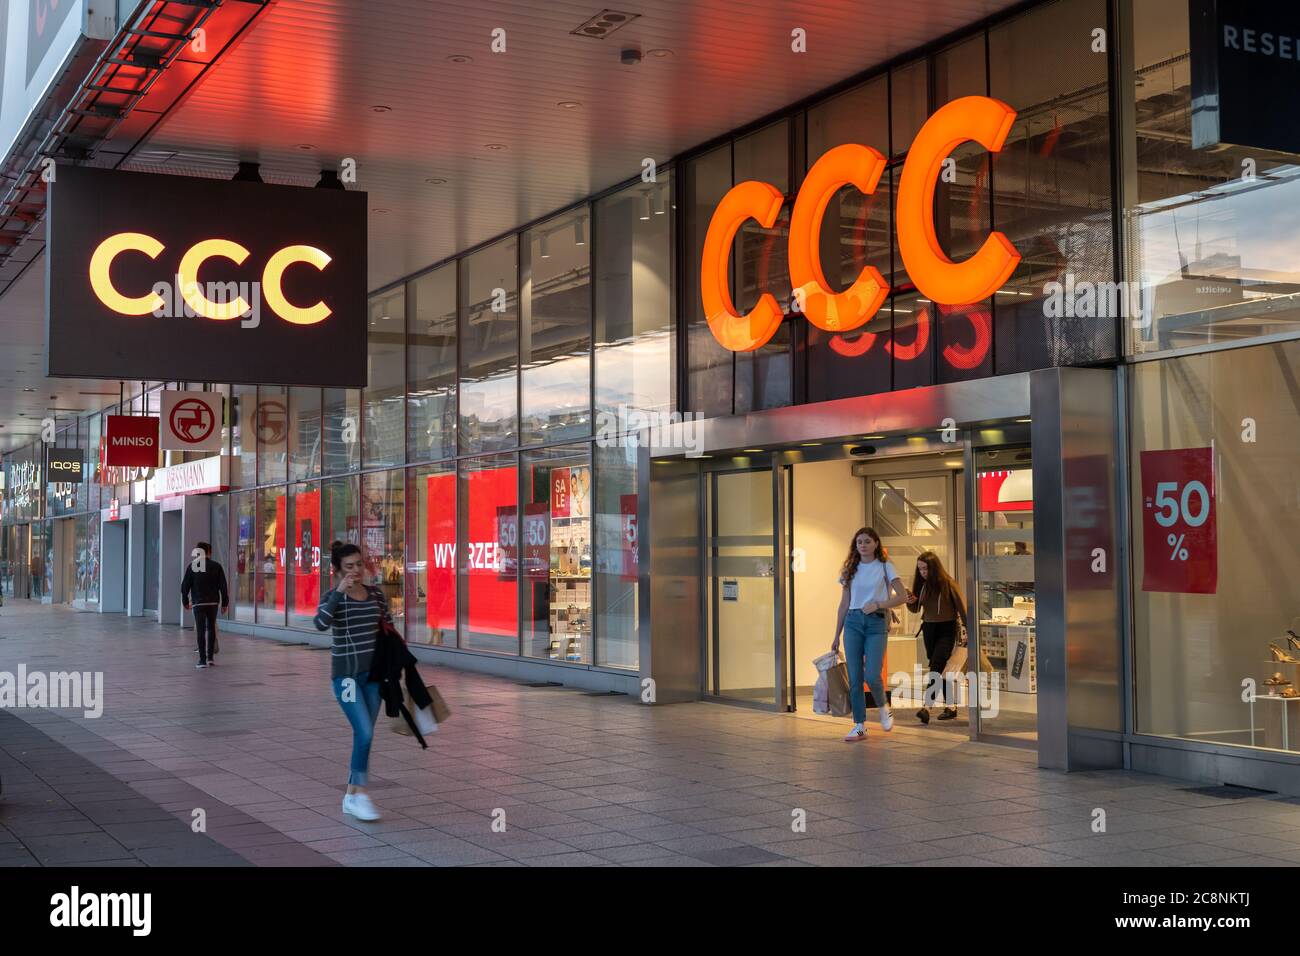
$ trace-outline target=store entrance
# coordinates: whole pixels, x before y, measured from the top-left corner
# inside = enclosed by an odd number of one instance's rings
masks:
[[[24,599],[30,597],[30,525],[12,525],[3,530],[3,539],[0,543],[0,590],[5,598]]]

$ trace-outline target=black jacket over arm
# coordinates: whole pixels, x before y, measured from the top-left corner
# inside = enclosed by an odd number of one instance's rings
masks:
[[[408,694],[417,710],[432,706],[432,700],[416,667],[418,662],[395,629],[380,626],[369,674],[369,681],[380,684],[380,695],[385,704],[386,715],[390,717],[403,716],[422,746],[427,749],[427,745],[406,708],[401,688],[401,682],[404,678]]]

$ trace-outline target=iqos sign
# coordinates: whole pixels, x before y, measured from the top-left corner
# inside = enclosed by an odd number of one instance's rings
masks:
[[[1010,277],[1021,257],[1004,233],[992,231],[975,254],[958,263],[948,258],[938,239],[933,215],[935,191],[946,159],[961,144],[972,140],[991,152],[1000,151],[1017,113],[1003,101],[973,95],[949,102],[926,121],[913,142],[901,172],[895,217],[899,252],[908,276],[923,296],[942,306],[968,305],[988,298]],[[794,295],[808,321],[823,331],[838,333],[859,328],[873,318],[891,289],[877,269],[866,265],[847,289],[835,293],[827,283],[820,258],[819,239],[824,213],[837,191],[849,184],[865,194],[873,193],[885,168],[886,158],[870,145],[848,144],[833,148],[819,158],[806,175],[790,214],[788,266]],[[706,235],[701,266],[701,298],[708,324],[717,341],[732,351],[753,351],[769,341],[782,321],[783,311],[770,291],[764,291],[755,307],[745,314],[738,312],[728,289],[729,258],[736,232],[751,218],[767,229],[773,227],[785,198],[777,188],[765,182],[747,181],[734,186],[717,205]],[[971,353],[988,341],[988,319],[977,310],[971,317],[977,344],[973,350],[954,349],[949,361],[972,368]],[[852,346],[836,349],[852,355]],[[918,326],[918,339],[929,331]],[[908,347],[918,352],[923,344]]]
[[[354,388],[367,384],[366,297],[366,195],[360,192],[59,166],[50,187],[47,268],[47,366],[49,375],[107,379],[253,383]]]

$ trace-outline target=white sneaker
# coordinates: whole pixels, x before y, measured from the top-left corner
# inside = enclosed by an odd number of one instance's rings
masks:
[[[887,706],[880,708],[880,722],[883,731],[888,732],[893,729],[894,721],[891,709]]]
[[[342,803],[342,811],[362,821],[375,821],[380,819],[381,815],[367,794],[357,793],[355,794],[345,794]]]
[[[867,737],[864,725],[861,723],[855,723],[849,734],[843,738],[845,742],[855,742],[863,740]]]

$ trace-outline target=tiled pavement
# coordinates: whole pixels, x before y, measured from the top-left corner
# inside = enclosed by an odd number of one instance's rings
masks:
[[[412,739],[378,729],[371,765],[373,796],[387,815],[371,825],[340,816],[339,805],[351,734],[329,691],[327,652],[225,633],[216,669],[196,671],[191,634],[145,621],[12,603],[0,612],[0,669],[104,671],[104,716],[27,708],[0,714],[0,865],[324,865],[375,866],[1029,865],[1104,866],[1286,865],[1300,863],[1300,801],[1264,795],[1230,799],[1184,781],[1120,772],[1069,775],[1036,769],[1030,752],[965,741],[900,721],[897,730],[851,747],[840,742],[844,722],[698,704],[649,707],[624,697],[591,695],[567,688],[527,688],[505,680],[426,666],[455,712],[423,752]],[[1091,832],[1096,807],[1106,811],[1106,833]],[[206,833],[192,832],[194,810],[206,813]],[[494,810],[504,811],[505,832],[493,831]]]

